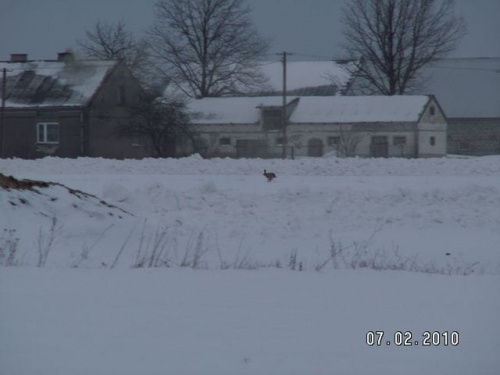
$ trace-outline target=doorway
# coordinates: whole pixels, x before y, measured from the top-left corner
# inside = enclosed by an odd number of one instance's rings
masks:
[[[375,158],[387,158],[388,156],[388,137],[386,136],[372,136],[371,143],[371,156]]]
[[[323,155],[323,143],[321,139],[315,138],[313,138],[308,141],[308,156],[313,157],[322,157]]]

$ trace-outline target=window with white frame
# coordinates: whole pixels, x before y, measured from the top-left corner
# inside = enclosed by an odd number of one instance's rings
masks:
[[[42,144],[59,144],[59,123],[37,123],[37,143]]]

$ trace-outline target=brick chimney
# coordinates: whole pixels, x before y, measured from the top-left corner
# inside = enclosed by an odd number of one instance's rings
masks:
[[[27,54],[21,53],[13,53],[15,54],[10,54],[10,61],[13,62],[27,62],[28,56]]]
[[[74,61],[74,56],[72,52],[61,52],[63,53],[58,53],[58,56],[57,61],[64,62],[70,62]]]

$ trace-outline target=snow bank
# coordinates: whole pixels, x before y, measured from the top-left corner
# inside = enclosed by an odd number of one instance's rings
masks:
[[[156,264],[173,266],[193,262],[196,255],[203,255],[197,266],[213,269],[239,265],[243,268],[288,265],[291,261],[306,270],[315,270],[329,257],[333,245],[349,250],[350,261],[343,260],[342,268],[357,267],[381,259],[386,263],[371,266],[390,268],[388,264],[416,259],[420,270],[443,270],[451,264],[454,273],[469,273],[471,264],[478,273],[500,273],[500,255],[497,248],[500,219],[500,176],[497,157],[411,160],[397,159],[335,159],[263,160],[205,159],[194,156],[182,159],[113,160],[84,158],[79,159],[1,160],[0,168],[19,177],[47,179],[96,195],[134,215],[118,222],[105,213],[88,215],[92,211],[77,202],[77,210],[54,192],[59,198],[48,213],[40,215],[36,205],[14,207],[8,202],[13,192],[0,194],[0,229],[15,230],[19,239],[19,253],[33,254],[24,258],[24,264],[36,264],[37,239],[41,230],[50,233],[52,216],[64,223],[64,230],[54,247],[48,265],[74,266],[83,256],[87,267],[110,267],[120,253],[120,266],[144,265],[140,258],[148,257],[154,249],[165,251]],[[277,173],[277,179],[270,183],[261,175],[264,167]],[[352,261],[362,253],[364,258],[353,266]],[[333,261],[328,263],[328,269],[335,266]],[[93,257],[86,254],[91,247]]]
[[[57,184],[41,193],[0,188],[0,254],[16,249],[12,265],[37,266],[41,251],[46,257],[41,267],[1,267],[0,272],[0,372],[11,375],[94,374],[333,374],[473,374],[495,375],[499,373],[500,251],[500,188],[499,157],[408,160],[335,159],[261,160],[202,159],[195,156],[183,159],[110,160],[84,158],[80,159],[0,160],[0,171],[21,177],[52,181],[102,197],[134,215],[122,215],[96,199],[73,195]],[[425,331],[459,333],[459,345],[421,346]],[[365,344],[368,331],[385,331],[381,346]],[[412,333],[411,346],[397,346],[394,340],[397,331]],[[264,168],[277,172],[278,178],[268,183],[262,174]]]
[[[261,174],[264,169],[272,170],[280,175],[327,176],[430,176],[434,175],[461,176],[474,176],[478,175],[493,176],[500,176],[500,156],[489,156],[473,158],[458,158],[454,157],[433,159],[408,159],[394,158],[390,159],[336,158],[300,158],[296,160],[288,160],[272,159],[268,160],[256,159],[234,159],[226,158],[204,159],[197,155],[193,155],[185,158],[171,159],[116,160],[99,158],[88,158],[66,159],[50,157],[35,160],[13,159],[0,159],[0,173],[20,175],[25,174],[76,174],[85,175],[90,174],[175,175],[252,175]]]

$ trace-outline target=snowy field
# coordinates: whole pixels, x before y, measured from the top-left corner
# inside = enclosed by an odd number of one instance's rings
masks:
[[[0,374],[425,374],[499,374],[500,368],[500,157],[427,159],[355,159],[243,160],[221,159],[204,160],[194,156],[176,160],[129,160],[83,159],[0,160],[0,173],[21,178],[56,182],[48,187],[22,190],[0,188],[0,341]],[[369,331],[385,331],[380,345],[367,346],[366,336]],[[397,345],[398,331],[411,332],[411,346]],[[278,174],[277,179],[268,183],[262,174],[264,168]],[[426,346],[425,331],[435,332],[436,343]],[[459,333],[458,345],[447,342],[452,331]]]

